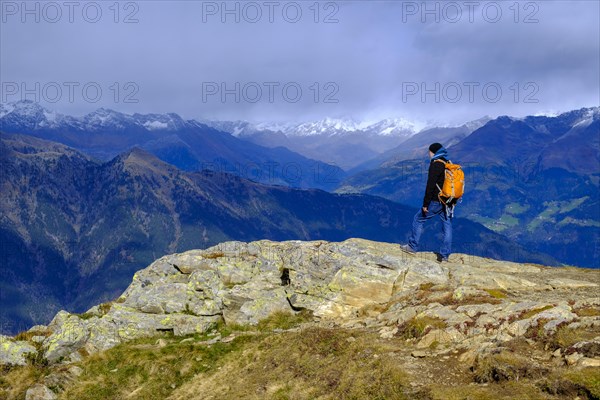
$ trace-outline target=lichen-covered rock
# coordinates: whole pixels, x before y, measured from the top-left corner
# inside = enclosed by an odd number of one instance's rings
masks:
[[[276,289],[262,293],[260,297],[243,302],[239,309],[227,308],[224,314],[225,322],[230,323],[255,325],[261,320],[278,311],[290,311],[290,306],[287,300],[287,294],[283,288],[276,288]]]
[[[200,299],[210,299],[215,300],[220,299],[220,295],[224,292],[225,286],[217,271],[213,270],[199,270],[192,273],[187,284],[189,289],[195,292],[199,292]]]
[[[161,332],[171,332],[177,335],[184,335],[192,333],[202,333],[219,320],[219,317],[213,316],[204,317],[184,314],[155,314],[145,313],[120,305],[116,305],[103,319],[109,320],[114,326],[118,339],[115,338],[115,344],[121,341],[125,341],[155,335]],[[111,335],[114,334],[111,327]]]
[[[485,314],[490,314],[503,308],[501,305],[495,305],[487,303],[482,304],[470,304],[458,306],[456,309],[456,312],[462,313],[467,315],[468,317],[473,318],[478,315]]]
[[[97,351],[101,351],[109,349],[122,342],[118,332],[117,326],[110,317],[103,318],[94,317],[86,321],[89,332],[88,339],[86,345],[86,349],[89,353],[93,353]]]
[[[55,331],[56,330],[65,323],[65,322],[72,314],[64,310],[60,310],[55,316],[49,324],[47,328],[51,331]]]
[[[427,333],[417,344],[417,348],[427,348],[431,346],[436,344],[440,344],[457,343],[465,339],[465,335],[456,329],[452,327],[445,329],[435,329]]]
[[[596,287],[600,286],[597,283],[577,280],[565,278],[557,278],[551,279],[547,283],[555,289],[562,288],[577,288],[592,287]]]
[[[26,365],[27,362],[26,357],[27,354],[36,354],[37,352],[36,348],[32,345],[24,341],[13,341],[9,336],[0,335],[0,365]]]
[[[43,345],[45,351],[44,355],[47,360],[51,362],[57,361],[84,346],[89,336],[89,330],[85,322],[75,315],[69,315],[61,325],[56,328],[52,334],[44,340]]]
[[[534,318],[536,321],[543,320],[549,320],[544,326],[544,330],[547,332],[551,332],[555,331],[558,326],[572,321],[577,318],[577,315],[571,311],[571,307],[565,304],[561,304],[551,309],[545,310],[535,315]]]
[[[25,400],[53,400],[57,399],[56,394],[50,390],[47,386],[40,384],[36,384],[28,389],[25,396]]]
[[[461,313],[458,313],[451,308],[447,306],[436,306],[428,309],[420,313],[417,317],[427,317],[440,319],[444,321],[449,325],[461,324],[467,322],[471,322],[471,318]]]

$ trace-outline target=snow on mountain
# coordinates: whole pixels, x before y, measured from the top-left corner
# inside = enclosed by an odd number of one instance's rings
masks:
[[[168,128],[168,124],[164,122],[158,121],[147,121],[142,125],[146,128],[150,130],[163,130]]]
[[[590,125],[593,122],[595,115],[597,118],[598,114],[598,110],[590,109],[582,116],[582,118],[573,125],[573,128],[584,128]]]
[[[0,104],[0,118],[1,118],[13,111],[14,109],[15,108],[13,103],[9,103],[5,104]]]
[[[30,100],[23,100],[14,103],[0,104],[0,120],[8,126],[19,127],[28,130],[64,128],[94,132],[104,130],[120,130],[135,126],[149,130],[176,130],[185,126],[189,121],[185,121],[178,115],[173,113],[163,114],[135,114],[131,115],[105,108],[101,108],[80,117],[67,116],[47,109]]]
[[[260,130],[267,130],[265,129],[258,129],[252,124],[250,122],[237,120],[235,121],[215,121],[200,119],[202,120],[197,121],[215,129],[232,134],[232,135],[237,137],[241,137],[253,134]]]
[[[486,116],[479,119],[467,122],[463,125],[466,127],[472,132],[480,128],[493,119],[489,116]]]
[[[329,118],[324,119],[319,121],[302,123],[284,133],[291,135],[307,136],[325,134],[333,135],[343,133],[356,131],[360,130],[360,123],[353,120],[349,120]]]
[[[410,136],[418,131],[418,124],[399,118],[391,118],[382,120],[374,123],[365,122],[361,122],[351,119],[326,118],[321,120],[299,123],[272,123],[268,122],[252,123],[245,121],[215,121],[205,120],[204,123],[212,127],[232,134],[239,137],[252,135],[261,132],[280,132],[289,137],[315,136],[319,135],[326,136],[335,136],[347,134],[379,135],[384,136]]]
[[[411,136],[416,133],[420,130],[418,124],[412,122],[405,119],[399,118],[389,118],[370,125],[363,129],[363,131],[370,132],[371,134],[382,135],[390,135],[407,136]]]
[[[137,125],[142,129],[153,131],[174,131],[190,125],[194,126],[205,125],[238,137],[250,136],[260,133],[282,133],[289,138],[314,136],[325,137],[341,137],[348,134],[372,137],[384,137],[406,139],[421,131],[423,127],[420,123],[401,118],[389,118],[374,122],[360,122],[353,119],[325,118],[321,120],[298,123],[279,123],[266,122],[254,123],[239,120],[233,121],[185,120],[175,113],[159,114],[126,114],[108,109],[102,108],[80,117],[68,116],[49,110],[30,100],[22,100],[17,102],[0,104],[0,121],[7,125],[20,127],[29,130],[55,128],[73,128],[78,130],[95,131],[109,129],[118,130]],[[581,113],[581,119],[576,125],[587,126],[600,115],[600,106],[573,111]],[[485,125],[491,118],[487,116],[464,124],[472,132]],[[436,127],[443,126],[436,123]]]
[[[149,130],[167,130],[171,131],[179,129],[186,125],[186,121],[182,119],[179,115],[174,113],[162,114],[139,114],[135,113],[132,117],[138,124],[144,127]]]

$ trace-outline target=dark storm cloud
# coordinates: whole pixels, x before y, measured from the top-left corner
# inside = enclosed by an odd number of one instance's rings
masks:
[[[319,119],[327,116],[366,119],[401,116],[419,121],[459,122],[487,115],[522,115],[596,105],[600,102],[600,12],[598,1],[556,1],[516,2],[412,2],[370,1],[320,2],[316,8],[313,2],[121,2],[117,13],[112,3],[80,3],[70,11],[63,2],[28,3],[29,15],[21,8],[23,3],[2,1],[0,80],[3,85],[2,101],[38,96],[45,106],[62,112],[80,114],[102,106],[129,112],[177,112],[186,117],[285,121]],[[233,91],[221,99],[221,84]],[[65,89],[57,100],[54,83]],[[239,13],[224,13],[224,6]],[[423,98],[422,88],[430,91]],[[99,87],[103,95],[94,96]],[[98,18],[95,4],[102,13]],[[63,13],[58,19],[56,9]]]

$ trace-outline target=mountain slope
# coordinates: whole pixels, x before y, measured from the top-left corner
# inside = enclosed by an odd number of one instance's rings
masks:
[[[453,154],[464,163],[494,164],[512,167],[526,173],[530,173],[532,169],[543,170],[558,168],[574,173],[585,174],[593,174],[600,171],[600,107],[576,110],[562,114],[556,117],[532,116],[520,119],[505,117],[501,117],[490,122],[462,141],[452,147]]]
[[[226,240],[291,239],[312,239],[342,240],[352,236],[392,242],[406,242],[415,209],[372,196],[333,194],[318,190],[302,190],[279,186],[266,186],[231,175],[212,171],[183,172],[141,149],[135,148],[103,164],[65,146],[22,135],[2,134],[1,160],[5,173],[0,178],[0,186],[5,199],[1,206],[0,238],[3,263],[2,272],[2,325],[6,331],[14,331],[27,325],[48,320],[58,307],[81,311],[93,304],[113,297],[124,288],[134,271],[163,253],[211,246]],[[555,260],[543,254],[535,254],[468,220],[457,219],[455,223],[455,250],[498,258],[556,264]],[[439,245],[437,236],[425,233],[423,248],[436,249]],[[439,232],[439,226],[431,225],[427,231]]]

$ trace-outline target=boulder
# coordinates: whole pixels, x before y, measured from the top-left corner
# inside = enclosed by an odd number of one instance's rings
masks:
[[[57,399],[56,394],[50,390],[47,386],[40,384],[36,384],[31,387],[26,391],[25,400],[53,400]]]
[[[85,322],[75,315],[69,315],[59,327],[48,337],[44,340],[43,345],[45,351],[44,355],[47,360],[51,362],[55,362],[84,346],[89,336],[89,330]]]
[[[35,347],[27,342],[23,341],[13,341],[9,336],[0,335],[0,365],[27,365],[26,355],[31,354],[35,355],[37,351]]]

